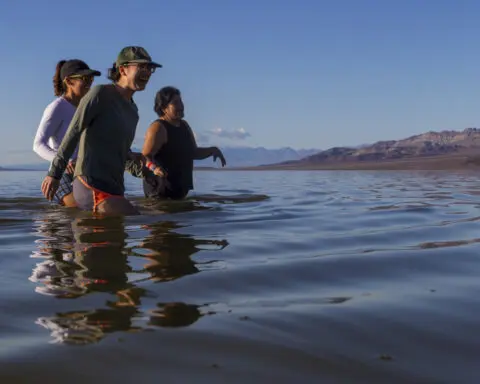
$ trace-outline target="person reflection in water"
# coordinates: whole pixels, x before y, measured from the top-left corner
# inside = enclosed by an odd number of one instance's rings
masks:
[[[42,283],[43,287],[37,287],[36,291],[40,293],[64,298],[82,296],[92,291],[98,291],[115,292],[120,287],[124,287],[128,280],[126,275],[129,271],[126,261],[126,256],[124,252],[126,234],[120,217],[98,220],[92,218],[78,218],[73,220],[70,225],[59,224],[54,220],[44,222],[39,231],[44,239],[51,238],[47,242],[41,239],[42,246],[36,257],[40,255],[46,260],[36,266],[30,279],[34,282]],[[54,229],[57,225],[61,228],[62,238],[58,236]]]
[[[214,247],[218,250],[224,249],[229,243],[225,240],[208,240],[196,239],[188,235],[184,235],[174,232],[175,229],[180,229],[179,225],[171,221],[165,221],[143,227],[149,229],[151,234],[139,245],[143,250],[150,250],[148,254],[143,253],[143,256],[148,258],[149,262],[145,265],[145,271],[149,273],[150,279],[156,282],[175,280],[176,279],[199,272],[197,265],[191,258],[192,255],[200,251],[202,246]]]
[[[200,251],[202,246],[208,246],[217,250],[223,250],[229,243],[225,240],[206,240],[196,239],[188,235],[179,234],[173,231],[180,226],[174,222],[166,221],[143,227],[150,229],[151,233],[140,245],[142,249],[152,251],[144,255],[150,260],[145,266],[145,271],[148,272],[154,282],[165,282],[185,277],[199,272],[197,265],[192,259],[192,255]],[[148,324],[163,327],[182,327],[191,325],[201,317],[200,306],[178,302],[171,303],[158,303],[156,309],[150,311],[150,320]]]
[[[172,232],[179,227],[174,222],[158,223],[145,227],[151,232],[139,246],[151,251],[147,254],[137,255],[146,259],[145,266],[137,271],[128,264],[128,255],[135,256],[135,247],[129,248],[123,218],[119,217],[99,218],[76,218],[70,226],[63,226],[56,220],[44,220],[38,229],[43,239],[37,243],[41,245],[40,252],[35,252],[34,257],[40,257],[45,260],[35,268],[30,280],[42,285],[35,290],[39,293],[66,299],[79,298],[92,293],[100,293],[113,295],[113,299],[106,300],[106,308],[92,308],[84,310],[66,311],[56,311],[56,315],[39,317],[36,323],[51,331],[53,342],[61,343],[84,344],[99,342],[108,334],[114,332],[131,332],[143,330],[145,326],[136,325],[145,315],[139,308],[146,299],[147,290],[139,285],[148,281],[161,282],[176,279],[199,272],[198,266],[190,257],[201,249],[202,245],[213,245],[222,250],[228,243],[223,241],[197,240],[190,236]],[[147,311],[148,320],[146,326],[175,327],[191,325],[202,316],[202,305],[187,304],[180,302],[163,302],[148,306],[153,309]],[[68,301],[53,302],[63,309]],[[54,239],[45,243],[46,238]],[[44,268],[48,261],[49,269]]]
[[[32,282],[36,284],[35,291],[40,294],[54,296],[62,298],[73,297],[77,297],[85,292],[83,287],[76,284],[73,278],[76,269],[76,265],[74,261],[74,252],[73,248],[74,240],[72,229],[70,224],[71,220],[68,216],[60,217],[56,214],[47,214],[47,216],[35,221],[34,224],[40,239],[36,241],[37,246],[37,250],[32,253],[32,258],[40,260],[35,266],[29,279]]]
[[[74,219],[67,231],[70,236],[66,236],[59,242],[50,242],[48,249],[44,243],[41,252],[45,258],[47,251],[50,256],[42,265],[35,268],[30,280],[43,284],[36,288],[36,292],[66,299],[79,298],[92,293],[106,293],[121,298],[123,290],[134,290],[134,286],[128,281],[128,274],[131,270],[127,263],[125,248],[127,236],[121,216],[106,219],[84,218]],[[107,300],[107,308],[81,310],[65,312],[57,312],[55,316],[39,317],[36,323],[50,330],[54,343],[88,344],[100,341],[108,333],[120,331],[133,331],[141,329],[133,326],[132,319],[141,314],[135,306],[117,306]],[[73,244],[68,257],[59,257],[66,242]],[[52,231],[45,223],[41,229],[41,236],[52,235]],[[45,262],[50,266],[49,272],[45,273]],[[137,295],[141,296],[145,291],[137,289]],[[60,305],[64,308],[65,300]],[[54,225],[52,220],[49,225]]]

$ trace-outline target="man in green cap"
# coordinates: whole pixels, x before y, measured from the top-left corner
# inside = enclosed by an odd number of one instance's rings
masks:
[[[162,65],[157,63],[153,62],[150,56],[147,51],[143,48],[138,46],[129,46],[122,49],[117,58],[116,65],[119,66],[131,63],[142,63],[149,64],[155,67],[162,67]]]
[[[161,65],[153,61],[145,49],[137,46],[129,46],[122,49],[108,75],[113,84],[95,86],[83,97],[79,105],[42,185],[42,191],[47,199],[52,200],[70,157],[77,146],[79,147],[73,183],[73,195],[79,209],[106,214],[135,214],[139,211],[125,198],[124,173],[126,162],[131,156],[130,148],[133,142],[139,117],[138,110],[133,98],[135,92],[144,90],[151,76]]]
[[[145,75],[154,73],[157,68],[162,67],[162,65],[152,61],[151,57],[144,48],[137,46],[129,46],[122,49],[118,56],[113,68],[110,69],[109,73],[109,77],[113,82],[118,82],[119,69],[122,67],[128,69],[132,67],[136,69],[135,76],[129,76],[132,81],[130,85],[135,87],[136,92],[144,89],[150,77]]]

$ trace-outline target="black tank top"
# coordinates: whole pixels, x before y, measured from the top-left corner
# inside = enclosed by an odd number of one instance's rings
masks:
[[[167,173],[167,177],[163,178],[150,174],[144,178],[144,191],[146,196],[155,197],[183,198],[193,187],[193,171],[195,146],[189,129],[187,123],[182,121],[178,127],[162,120],[158,120],[166,130],[167,136],[167,142],[154,157],[155,162],[163,167]]]

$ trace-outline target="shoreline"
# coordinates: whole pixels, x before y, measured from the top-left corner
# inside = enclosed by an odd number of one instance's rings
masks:
[[[313,163],[295,163],[277,164],[253,166],[235,166],[223,168],[217,167],[206,167],[204,166],[194,167],[194,171],[295,171],[316,170],[333,171],[331,170],[360,171],[426,170],[432,171],[433,170],[443,171],[452,170],[475,170],[480,169],[480,154],[470,154],[465,153],[461,154],[429,156],[388,160],[370,161],[337,161]],[[22,168],[17,169],[11,168],[0,167],[0,172],[27,171],[47,172],[47,170]]]
[[[358,171],[375,171],[412,170],[436,170],[440,171],[445,170],[475,170],[480,169],[480,155],[476,156],[461,154],[456,155],[443,155],[390,160],[370,161],[353,161],[336,162],[279,164],[244,167],[218,168],[207,168],[209,167],[196,168],[196,170],[233,171],[272,171],[276,170],[281,171],[291,171],[320,170],[329,171],[333,170]]]

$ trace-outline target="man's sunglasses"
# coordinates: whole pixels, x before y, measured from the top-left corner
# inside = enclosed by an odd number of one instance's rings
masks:
[[[154,73],[156,71],[156,67],[148,63],[126,63],[128,64],[124,64],[124,66],[135,66],[137,67],[139,71],[146,72]]]

